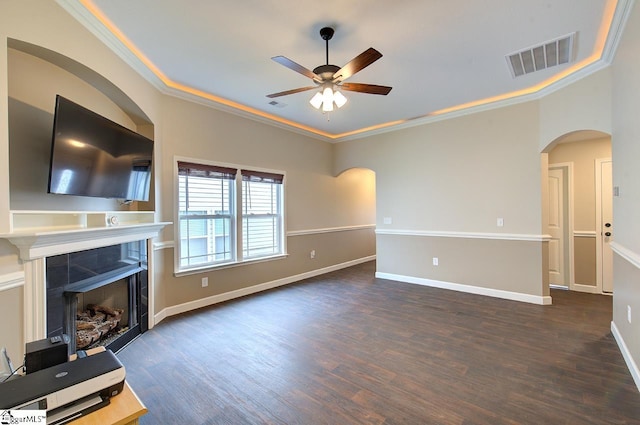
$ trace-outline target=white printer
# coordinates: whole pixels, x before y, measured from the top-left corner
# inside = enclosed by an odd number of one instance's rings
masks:
[[[61,424],[86,414],[108,404],[111,397],[120,393],[124,389],[125,368],[117,358],[109,349],[89,356],[43,369],[16,379],[9,380],[0,384],[0,409],[7,410],[47,410],[47,424]]]

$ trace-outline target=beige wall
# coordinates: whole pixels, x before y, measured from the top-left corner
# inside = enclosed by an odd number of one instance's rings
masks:
[[[596,228],[596,194],[595,173],[596,159],[602,159],[611,158],[611,137],[600,138],[568,143],[560,143],[549,152],[549,165],[571,163],[573,171],[573,202],[573,229],[569,230],[573,232],[574,254],[574,279],[576,284],[591,286],[596,286]]]
[[[357,166],[369,167],[377,173],[377,233],[378,272],[403,275],[408,278],[443,280],[455,284],[472,284],[490,290],[502,291],[509,287],[514,292],[545,297],[548,293],[547,257],[539,255],[547,249],[544,238],[547,209],[547,154],[540,154],[560,136],[579,130],[610,131],[610,71],[605,69],[545,96],[541,99],[357,140],[341,143],[336,146],[336,170]],[[523,275],[516,285],[504,261],[505,251],[510,264],[518,264],[521,269],[534,271]],[[472,260],[463,267],[472,271],[474,279],[460,274],[462,258],[482,258],[477,263]],[[526,249],[508,249],[516,244],[530,249],[534,245],[536,255],[525,254]],[[496,221],[499,217],[504,219],[504,227],[496,227]],[[432,266],[432,257],[439,257],[439,266]],[[384,218],[391,218],[391,224],[385,224]],[[415,243],[429,250],[415,248]],[[444,232],[448,238],[438,238]]]
[[[454,237],[428,237],[393,235],[378,235],[378,269],[381,273],[404,277],[423,279],[496,290],[496,293],[506,292],[505,297],[520,299],[517,295],[532,295],[541,301],[549,294],[548,286],[543,286],[541,274],[542,252],[540,242]],[[438,266],[432,264],[432,257],[438,257]]]
[[[607,134],[612,134],[611,89],[612,85],[611,68],[605,68],[548,95],[541,98],[539,102],[540,114],[540,151],[544,151],[548,145],[560,137],[575,131],[588,130],[595,130]]]
[[[341,143],[336,146],[336,171],[359,166],[375,170],[377,178],[377,224],[379,228],[409,230],[540,234],[540,163],[538,145],[538,110],[536,101],[507,107],[370,137],[366,139]],[[504,227],[498,228],[495,221],[499,217],[504,218]],[[383,217],[392,217],[392,225],[383,225]]]
[[[613,203],[614,225],[616,230],[614,243],[614,272],[613,321],[619,333],[618,339],[623,341],[629,351],[624,352],[627,362],[635,373],[636,384],[640,387],[640,320],[640,220],[640,168],[638,164],[640,156],[640,121],[637,116],[640,109],[640,74],[638,70],[640,66],[640,8],[636,2],[633,8],[616,54],[612,69],[613,92],[613,124],[612,141],[613,163],[613,185],[619,187],[620,195],[614,198]],[[632,318],[631,324],[627,320],[627,307],[631,308]]]
[[[548,296],[547,258],[542,253],[548,249],[544,240],[546,213],[547,156],[540,153],[559,136],[581,129],[610,130],[610,71],[604,70],[534,101],[338,144],[336,148],[336,171],[355,166],[369,167],[377,173],[377,236],[378,273],[482,287],[489,290],[508,291],[542,297]],[[512,263],[532,273],[523,273],[516,284],[508,268]],[[497,218],[504,218],[504,227],[496,227]],[[432,266],[432,257],[439,257],[439,266]],[[385,224],[384,218],[391,218],[391,224]],[[440,233],[446,233],[448,238],[439,238]],[[495,296],[505,295],[494,291]]]
[[[510,291],[542,297],[548,295],[547,258],[540,254],[548,249],[544,240],[546,213],[547,156],[541,154],[557,137],[579,130],[593,129],[610,132],[610,71],[603,70],[537,100],[343,143],[336,145],[336,171],[357,165],[374,169],[377,177],[377,233],[378,272],[420,279],[444,281],[455,284],[474,285],[491,290]],[[533,272],[524,274],[516,285],[509,270],[510,263]],[[471,271],[473,278],[460,272],[461,267]],[[496,220],[504,218],[504,227],[496,227]],[[439,266],[432,266],[432,257],[439,257]],[[384,218],[391,218],[391,224],[385,224]],[[439,238],[440,233],[446,233],[448,238]]]
[[[517,105],[343,143],[336,145],[336,170],[357,166],[367,167],[377,172],[377,237],[378,272],[431,279],[540,296],[546,296],[545,277],[542,271],[542,206],[540,154],[538,146],[539,134],[537,101]],[[514,264],[532,273],[522,273],[517,284],[507,269],[507,264]],[[439,257],[440,265],[432,267],[432,257]],[[503,218],[505,227],[497,227],[497,218]],[[439,231],[454,237],[438,238]],[[392,223],[386,225],[383,218],[390,218]]]
[[[20,335],[24,325],[23,292],[21,287],[0,291],[0,336],[0,348],[6,347],[7,351],[15,368],[22,364],[22,358],[24,350],[22,339]]]

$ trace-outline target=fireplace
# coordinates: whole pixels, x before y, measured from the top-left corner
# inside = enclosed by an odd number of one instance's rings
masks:
[[[65,334],[70,336],[69,354],[74,354],[77,350],[103,346],[116,352],[134,338],[148,329],[148,280],[146,240],[125,243],[47,257],[46,263],[47,337]]]

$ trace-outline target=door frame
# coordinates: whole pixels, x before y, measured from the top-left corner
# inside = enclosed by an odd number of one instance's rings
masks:
[[[602,294],[610,295],[612,294],[603,292],[603,281],[602,277],[603,273],[602,254],[604,246],[603,245],[604,242],[603,235],[604,230],[602,226],[602,187],[601,183],[602,175],[602,164],[606,162],[612,162],[612,158],[596,158],[594,162],[595,170],[595,198],[596,209],[595,213],[596,245],[596,283],[597,293]]]
[[[551,288],[575,290],[574,244],[574,216],[573,212],[574,208],[574,175],[573,162],[564,162],[560,163],[552,163],[548,164],[548,169],[563,169],[564,180],[562,187],[567,190],[564,194],[566,202],[566,208],[563,209],[565,228],[564,232],[565,242],[563,255],[565,259],[565,274],[567,286],[563,286],[550,284]]]

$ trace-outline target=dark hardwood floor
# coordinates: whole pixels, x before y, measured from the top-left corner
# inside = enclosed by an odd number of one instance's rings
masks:
[[[481,424],[493,425],[508,424],[640,424],[640,396],[610,331],[612,304],[611,297],[552,290],[553,306],[539,306],[373,278],[376,264],[371,262],[269,291],[166,319],[117,354],[127,370],[127,379],[150,412],[140,420],[142,424]]]

